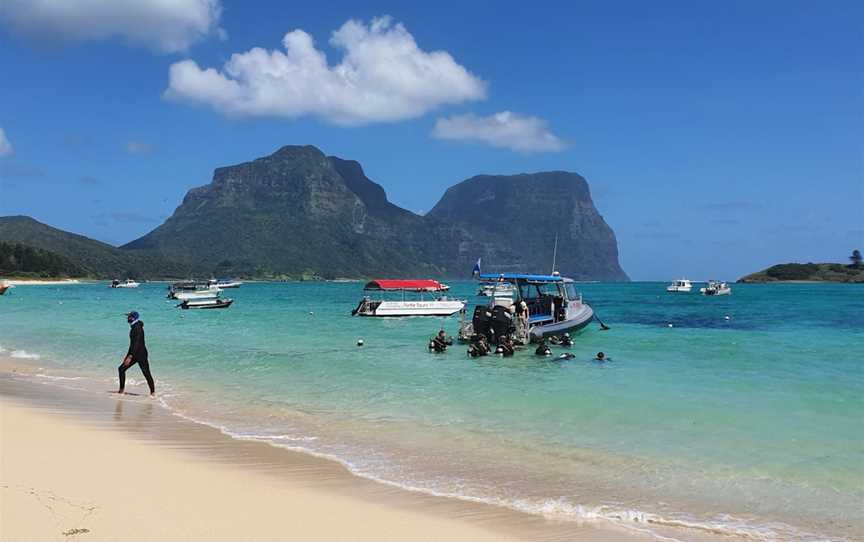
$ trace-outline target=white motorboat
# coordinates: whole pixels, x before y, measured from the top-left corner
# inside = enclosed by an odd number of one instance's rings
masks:
[[[116,279],[112,281],[110,288],[138,288],[141,284],[131,279],[127,279],[122,282]]]
[[[450,299],[441,293],[448,290],[449,286],[434,280],[424,279],[420,280],[373,280],[365,285],[364,291],[380,293],[382,299],[373,299],[368,295],[364,296],[353,311],[351,315],[382,317],[420,316],[449,316],[462,310],[466,303],[462,300]],[[401,295],[401,299],[388,299],[386,294]],[[413,295],[416,299],[405,299],[408,293]]]
[[[692,289],[692,284],[690,280],[686,279],[680,279],[674,281],[666,288],[667,292],[676,293],[690,293]]]
[[[220,278],[222,279],[210,279],[208,282],[209,285],[224,289],[233,288],[238,288],[244,283],[230,279]]]
[[[508,282],[502,282],[494,281],[492,282],[484,282],[480,284],[477,294],[478,296],[493,297],[499,296],[502,297],[511,297],[515,292],[515,286]]]
[[[211,299],[190,299],[182,301],[178,306],[182,309],[217,309],[228,308],[233,303],[233,299],[209,298]]]
[[[181,291],[173,293],[173,298],[182,301],[212,299],[218,298],[222,291],[222,289],[215,286],[208,286],[210,287],[194,290]]]
[[[722,281],[713,280],[709,280],[707,287],[700,288],[700,293],[704,295],[712,296],[721,295],[731,295],[731,288],[726,282]]]

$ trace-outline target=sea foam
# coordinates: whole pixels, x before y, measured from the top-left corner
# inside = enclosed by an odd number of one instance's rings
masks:
[[[25,350],[13,350],[10,355],[10,357],[20,359],[40,359],[40,356],[38,354],[30,353]]]

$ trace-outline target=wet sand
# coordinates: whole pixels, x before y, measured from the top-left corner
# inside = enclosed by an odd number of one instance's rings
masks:
[[[334,540],[472,540],[577,540],[591,542],[652,539],[608,527],[554,521],[494,506],[410,492],[353,476],[338,463],[262,443],[235,440],[212,428],[176,417],[145,396],[98,394],[67,389],[33,380],[35,366],[5,357],[0,372],[0,541],[102,540]]]

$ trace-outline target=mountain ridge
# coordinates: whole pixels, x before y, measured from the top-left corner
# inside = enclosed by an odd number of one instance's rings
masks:
[[[95,241],[84,251],[102,254],[112,272],[117,272],[118,252],[135,256],[124,264],[144,258],[149,272],[157,261],[174,270],[181,269],[193,274],[269,278],[294,278],[306,275],[334,277],[404,276],[467,277],[477,258],[482,258],[488,270],[538,272],[551,268],[553,242],[558,235],[558,271],[575,279],[630,280],[619,266],[616,237],[594,206],[587,181],[577,174],[563,171],[473,176],[449,188],[429,213],[421,216],[390,202],[383,187],[367,177],[360,162],[327,155],[312,145],[286,145],[267,156],[215,169],[210,183],[190,189],[170,217],[145,235],[117,248]],[[58,248],[55,242],[41,248]]]
[[[106,243],[50,226],[25,215],[0,216],[0,240],[9,243],[16,243],[55,254],[73,264],[75,269],[80,271],[79,276],[98,278],[133,278],[153,276],[172,277],[182,277],[188,273],[188,268],[173,262],[166,261],[153,255],[136,251],[125,251]]]

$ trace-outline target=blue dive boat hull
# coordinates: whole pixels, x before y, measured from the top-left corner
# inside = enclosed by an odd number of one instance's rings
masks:
[[[586,304],[582,304],[581,309],[576,314],[565,320],[543,324],[536,324],[531,326],[530,331],[532,340],[538,340],[555,335],[560,335],[564,333],[573,333],[579,331],[587,326],[592,320],[594,316],[593,308]]]

